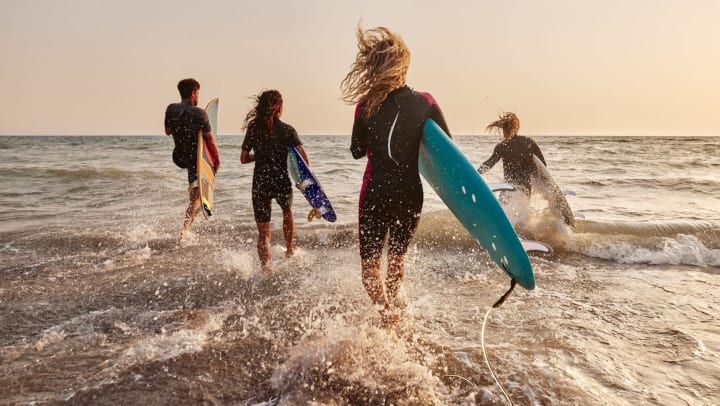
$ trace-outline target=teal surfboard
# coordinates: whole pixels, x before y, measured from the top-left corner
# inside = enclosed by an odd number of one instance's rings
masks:
[[[529,290],[535,289],[535,282],[532,267],[524,247],[507,216],[492,191],[472,164],[438,125],[429,118],[424,126],[419,158],[419,171],[464,227],[487,251],[495,263],[523,287]]]

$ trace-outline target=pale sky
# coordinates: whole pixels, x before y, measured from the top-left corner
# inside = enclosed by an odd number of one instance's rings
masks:
[[[720,135],[720,0],[405,0],[286,0],[264,1],[222,0],[117,0],[0,0],[0,81],[5,92],[0,100],[0,135],[163,135],[163,116],[166,105],[179,100],[176,82],[190,76],[201,82],[200,104],[220,96],[218,135],[240,134],[243,117],[251,106],[250,96],[272,87],[282,91],[286,105],[283,120],[293,125],[301,135],[350,134],[353,108],[340,101],[340,85],[356,53],[355,29],[360,20],[365,28],[383,25],[401,34],[412,53],[407,85],[433,94],[443,110],[453,134],[484,134],[484,127],[502,111],[515,111],[521,119],[521,135]]]

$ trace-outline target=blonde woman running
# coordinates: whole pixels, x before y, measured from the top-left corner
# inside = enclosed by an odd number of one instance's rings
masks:
[[[342,82],[343,100],[350,104],[357,103],[350,147],[354,159],[368,157],[359,202],[359,241],[363,283],[373,303],[382,307],[381,314],[384,327],[392,327],[399,319],[394,303],[404,276],[404,258],[420,217],[423,201],[423,191],[418,168],[419,146],[425,121],[431,117],[449,134],[448,128],[440,108],[430,93],[417,92],[406,85],[406,77],[411,53],[401,38],[387,28],[381,27],[365,30],[359,27],[357,31],[358,53],[350,71]],[[386,235],[388,235],[387,275],[384,280],[379,269]]]

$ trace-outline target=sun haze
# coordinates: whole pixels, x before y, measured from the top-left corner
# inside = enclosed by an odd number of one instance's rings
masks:
[[[40,0],[24,2],[1,0],[3,12],[0,16],[0,77],[5,89],[0,105],[0,135],[161,135],[164,106],[179,99],[175,86],[179,79],[192,76],[201,82],[201,104],[213,97],[221,97],[219,135],[241,134],[242,119],[250,106],[250,97],[263,89],[278,88],[286,98],[284,118],[304,134],[348,134],[351,129],[353,107],[340,101],[340,84],[354,58],[356,47],[354,33],[359,22],[364,27],[385,26],[401,34],[413,54],[407,82],[411,87],[432,93],[443,109],[453,134],[484,134],[484,127],[502,111],[515,111],[522,119],[521,134],[539,135],[720,135],[720,24],[720,2],[713,0],[651,0],[586,2],[569,0],[493,2],[485,1],[385,1],[341,2],[328,0],[259,2],[225,1],[150,1],[100,2],[93,0]]]

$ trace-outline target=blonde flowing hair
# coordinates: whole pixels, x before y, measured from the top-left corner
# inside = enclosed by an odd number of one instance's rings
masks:
[[[364,114],[367,119],[374,114],[390,92],[405,85],[406,76],[410,61],[410,52],[403,40],[396,34],[383,26],[365,30],[358,26],[356,34],[358,42],[358,51],[355,62],[351,65],[351,69],[341,83],[342,99],[349,104],[354,104],[361,101],[365,103]]]
[[[509,112],[505,112],[499,115],[499,119],[491,123],[486,127],[486,131],[493,131],[498,133],[502,133],[505,139],[507,140],[511,139],[516,136],[520,127],[520,123],[519,119],[515,113]]]

